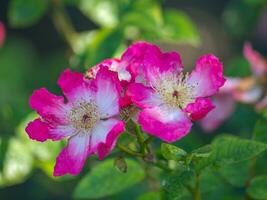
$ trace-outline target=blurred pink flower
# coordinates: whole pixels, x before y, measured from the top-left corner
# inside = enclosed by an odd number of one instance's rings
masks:
[[[267,79],[266,81],[267,69],[267,60],[262,57],[257,51],[253,50],[250,43],[246,42],[243,50],[244,56],[250,64],[251,70],[253,74],[252,76],[244,78],[227,78],[226,84],[222,87],[219,93],[213,97],[213,102],[217,107],[209,113],[200,123],[203,129],[207,132],[211,132],[217,128],[228,118],[229,118],[234,110],[235,102],[238,102],[250,104],[254,104],[256,109],[260,111],[266,107],[267,107],[267,103],[266,88],[265,90]]]
[[[87,156],[98,153],[99,159],[103,159],[114,147],[117,139],[124,129],[124,123],[113,117],[119,114],[119,104],[121,88],[117,75],[117,73],[109,71],[106,67],[102,66],[99,70],[95,78],[90,80],[84,78],[83,74],[66,70],[62,74],[58,80],[58,84],[69,102],[64,103],[64,97],[55,95],[51,93],[44,88],[35,91],[30,98],[30,105],[32,109],[36,110],[41,117],[28,124],[26,131],[31,139],[43,142],[48,139],[55,141],[68,137],[68,145],[62,151],[57,158],[54,170],[54,176],[60,176],[66,174],[76,175],[80,172],[86,160]]]
[[[4,25],[1,21],[0,24],[0,49],[3,45],[5,40],[6,33]]]

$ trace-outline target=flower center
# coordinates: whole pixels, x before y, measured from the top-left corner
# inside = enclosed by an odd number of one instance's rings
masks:
[[[162,100],[169,105],[173,107],[185,108],[187,104],[193,101],[195,97],[194,96],[193,92],[194,90],[194,86],[192,85],[187,84],[188,74],[181,74],[177,75],[169,74],[166,76],[162,77],[162,78],[159,82],[159,83],[155,89],[159,94]]]
[[[96,105],[93,101],[88,102],[83,100],[73,105],[73,106],[70,113],[70,120],[72,124],[75,128],[80,129],[87,130],[92,128],[96,124],[99,119],[100,121],[100,115],[98,111],[98,109]]]

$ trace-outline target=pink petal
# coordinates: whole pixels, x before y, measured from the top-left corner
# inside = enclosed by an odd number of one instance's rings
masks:
[[[124,122],[121,121],[116,119],[110,118],[112,119],[104,120],[106,121],[101,120],[92,131],[92,135],[91,139],[89,152],[90,154],[94,153],[98,153],[98,155],[100,160],[104,159],[104,157],[110,153],[114,147],[119,136],[125,129],[125,127]]]
[[[220,88],[220,92],[218,93],[230,93],[236,90],[240,85],[241,83],[242,85],[242,79],[240,78],[234,78],[226,77],[226,80],[224,85]]]
[[[89,69],[88,70],[86,73],[89,78],[95,78],[97,73],[99,70],[101,66],[105,66],[109,68],[109,70],[118,72],[118,68],[120,63],[120,60],[115,58],[116,59],[107,59],[103,61],[102,62],[97,64]]]
[[[82,98],[86,100],[90,100],[91,99],[95,96],[95,87],[92,81],[87,79],[86,80],[84,76],[82,73],[74,72],[70,71],[72,70],[67,69],[61,74],[59,79],[57,83],[61,88],[65,96],[67,97],[68,101],[74,102],[73,101],[79,100]]]
[[[101,67],[97,74],[95,81],[97,83],[95,83],[97,87],[96,97],[96,101],[98,108],[100,112],[101,118],[107,118],[115,115],[119,113],[119,107],[120,97],[122,90],[120,83],[118,79],[117,73],[115,72],[110,71],[107,67]]]
[[[184,111],[189,113],[192,120],[199,120],[206,116],[209,112],[215,108],[215,107],[212,103],[212,101],[208,98],[204,98],[200,97],[196,99],[195,102],[188,104],[184,110]]]
[[[189,77],[187,81],[187,84],[192,85],[193,88],[194,86],[194,92],[196,97],[205,97],[210,96],[218,92],[219,88],[223,86],[225,82],[225,78],[223,76],[223,66],[221,62],[220,62],[218,58],[211,54],[209,54],[200,57],[197,62],[196,67],[192,72]]]
[[[42,119],[38,118],[28,124],[25,130],[31,139],[36,140],[42,142],[47,141],[45,140],[49,139],[49,125],[41,120]]]
[[[230,117],[234,110],[235,105],[235,101],[234,100],[230,94],[219,94],[215,96],[214,95],[213,102],[216,107],[210,112],[209,112],[207,116],[200,121],[201,125],[202,128],[207,132],[211,132],[220,126],[226,119]]]
[[[75,175],[79,174],[82,169],[87,157],[88,153],[87,154],[88,151],[90,135],[89,133],[81,133],[70,138],[68,142],[68,145],[63,149],[59,155],[56,160],[56,163],[54,169],[54,176],[61,176],[65,174],[68,174]]]
[[[165,106],[156,106],[158,107],[151,108],[147,108],[141,111],[140,112],[138,116],[138,123],[141,125],[142,129],[150,134],[158,137],[164,141],[167,142],[174,142],[180,139],[189,133],[190,130],[192,125],[191,121],[187,118],[186,114],[181,111],[181,110]]]
[[[139,42],[130,46],[122,56],[121,61],[122,62],[128,63],[128,67],[131,73],[135,77],[139,76],[143,77],[145,82],[152,84],[161,76],[161,73],[180,73],[183,69],[180,56],[177,52],[172,52],[162,53],[160,49],[156,45],[150,44],[146,42]]]
[[[159,96],[152,88],[146,87],[143,85],[139,83],[132,83],[134,84],[130,84],[127,88],[125,95],[130,98],[133,103],[137,106],[141,108],[147,108],[156,106],[162,103],[162,102]]]
[[[0,23],[0,49],[2,47],[5,40],[5,33],[6,35],[5,31],[6,33],[5,28],[5,27],[3,23],[1,21]]]
[[[266,73],[267,69],[267,62],[257,51],[253,50],[251,43],[247,42],[246,42],[244,46],[243,53],[245,57],[249,62],[251,66],[251,69],[256,76],[260,76]]]
[[[63,123],[65,120],[65,115],[67,107],[64,104],[64,98],[61,96],[57,96],[51,93],[47,90],[44,88],[40,88],[42,89],[36,90],[34,91],[30,98],[29,102],[32,109],[36,110],[38,114],[42,116],[45,120],[50,122],[53,123]]]

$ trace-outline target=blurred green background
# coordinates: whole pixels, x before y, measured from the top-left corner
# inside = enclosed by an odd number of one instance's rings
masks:
[[[128,45],[135,41],[144,40],[155,43],[165,50],[174,50],[180,52],[186,69],[194,68],[194,63],[201,54],[208,53],[213,53],[223,61],[227,75],[236,76],[245,76],[250,74],[248,62],[243,58],[242,51],[244,41],[251,41],[254,47],[264,55],[267,55],[267,17],[266,0],[0,0],[0,21],[6,26],[6,39],[0,51],[0,199],[71,199],[73,191],[80,179],[90,170],[92,165],[98,162],[95,157],[88,159],[87,165],[80,176],[74,177],[67,176],[59,178],[52,177],[52,171],[56,156],[64,144],[47,142],[42,144],[29,140],[24,130],[26,123],[35,117],[28,105],[28,99],[34,89],[46,87],[51,91],[59,94],[60,90],[56,85],[57,78],[63,69],[72,68],[82,72],[105,58],[118,57]],[[212,135],[207,135],[196,125],[189,136],[177,143],[189,150],[206,143],[219,132],[238,133],[245,137],[250,133],[255,123],[257,115],[251,108],[243,105],[238,105],[233,116]],[[139,197],[142,193],[159,187],[158,178],[154,173],[151,180],[145,180],[114,196],[105,199],[156,199],[156,197]],[[205,199],[220,199],[211,195]]]

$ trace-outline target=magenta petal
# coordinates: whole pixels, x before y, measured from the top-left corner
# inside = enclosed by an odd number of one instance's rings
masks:
[[[133,83],[128,86],[126,91],[125,96],[130,98],[133,103],[137,106],[141,108],[147,108],[156,106],[162,103],[162,102],[159,96],[152,88],[146,87],[143,85],[139,83]]]
[[[42,116],[45,119],[51,122],[55,122],[57,123],[61,122],[65,120],[65,116],[64,115],[65,111],[64,98],[61,96],[57,96],[51,93],[47,90],[44,88],[40,88],[42,89],[36,90],[34,91],[30,98],[29,102],[32,109],[36,110],[38,114]]]
[[[211,110],[215,108],[215,107],[212,102],[209,98],[204,98],[200,97],[196,99],[195,102],[188,104],[184,110],[184,111],[189,113],[191,119],[194,120],[199,120],[206,116]]]
[[[68,174],[75,175],[79,174],[82,169],[87,157],[88,153],[90,134],[88,133],[81,133],[70,138],[67,146],[63,149],[59,155],[56,160],[56,163],[54,169],[54,176],[61,176],[65,174]]]
[[[200,121],[201,125],[202,128],[207,132],[211,132],[217,128],[233,113],[235,105],[235,101],[234,100],[230,94],[221,94],[214,96],[213,101],[213,102],[216,107],[212,111],[207,114],[207,116]]]
[[[155,45],[145,42],[139,42],[130,46],[123,55],[121,59],[121,63],[128,63],[128,68],[134,77],[141,77],[145,79],[143,81],[149,84],[154,84],[156,80],[160,77],[162,73],[167,73],[165,72],[174,73],[179,73],[183,70],[181,59],[178,53],[172,52],[162,53],[160,49]]]
[[[105,118],[113,116],[119,113],[119,109],[120,97],[122,90],[118,77],[118,73],[110,71],[107,67],[101,67],[97,74],[95,81],[95,85],[97,86],[96,98],[96,102],[99,110],[100,112],[101,118]]]
[[[178,109],[173,108],[164,106],[160,106],[152,108],[147,108],[141,111],[140,112],[138,116],[138,122],[141,126],[144,131],[161,139],[166,142],[174,142],[180,139],[189,133],[190,130],[192,125],[191,121],[188,118],[185,113]]]
[[[73,72],[71,70],[67,69],[61,75],[58,81],[58,84],[61,88],[65,96],[67,97],[68,101],[74,101],[78,100],[82,98],[87,100],[91,98],[95,95],[95,86],[91,80],[85,79],[83,73]]]
[[[223,66],[219,59],[214,56],[215,55],[209,54],[200,57],[197,62],[196,67],[192,72],[189,77],[187,82],[188,84],[193,86],[194,88],[194,92],[196,97],[205,97],[210,96],[218,92],[219,88],[223,86],[225,82],[225,79],[223,75]]]
[[[47,141],[45,140],[49,139],[49,125],[41,120],[42,119],[38,118],[31,122],[27,125],[26,129],[25,129],[31,139],[36,140],[42,142]]]
[[[266,73],[267,71],[267,62],[257,51],[253,50],[252,45],[248,42],[246,42],[244,46],[243,52],[245,57],[248,61],[250,64],[251,68],[253,72],[256,76],[260,76]]]

